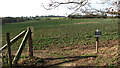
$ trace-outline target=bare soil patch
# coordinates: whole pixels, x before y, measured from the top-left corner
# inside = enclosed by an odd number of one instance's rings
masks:
[[[79,23],[73,23],[76,24],[82,24],[93,23],[99,23],[97,22],[81,22]],[[60,24],[60,26],[68,25],[72,25],[70,24]]]
[[[81,24],[92,23],[99,23],[97,22],[81,22],[79,23],[74,23],[77,24]]]

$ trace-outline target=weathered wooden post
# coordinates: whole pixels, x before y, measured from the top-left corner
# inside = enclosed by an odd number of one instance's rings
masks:
[[[28,51],[29,57],[33,57],[33,48],[32,35],[32,31],[31,30],[32,28],[33,27],[29,28],[29,32],[28,43]]]
[[[31,25],[30,27],[31,33],[32,39],[34,35],[34,29]]]
[[[101,31],[97,29],[95,32],[96,42],[96,53],[98,53],[99,40],[99,37],[101,37]]]
[[[18,61],[20,57],[24,47],[26,43],[27,39],[29,35],[29,28],[27,28],[27,32],[26,32],[24,37],[22,41],[16,54],[13,60],[13,64],[17,64]]]
[[[10,42],[10,38],[9,33],[6,33],[7,41],[8,54],[8,59],[9,57],[8,61],[9,59],[9,66],[12,67],[12,62],[11,55],[11,51],[10,44],[11,46]]]
[[[98,49],[99,41],[99,37],[96,37],[96,53],[98,53]]]

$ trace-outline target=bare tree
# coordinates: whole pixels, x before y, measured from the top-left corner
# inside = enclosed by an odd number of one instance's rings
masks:
[[[81,12],[87,14],[100,13],[104,14],[105,13],[109,13],[110,15],[110,12],[111,8],[113,13],[113,10],[115,10],[117,9],[114,9],[110,6],[114,6],[112,7],[117,8],[119,7],[115,5],[117,5],[119,1],[117,0],[97,0],[97,2],[93,2],[96,0],[51,0],[49,1],[51,2],[46,5],[42,4],[43,7],[47,10],[49,10],[57,8],[62,5],[68,5],[66,7],[71,10],[74,10],[74,12],[70,14],[73,14],[77,12]],[[103,9],[99,8],[94,8],[93,4],[92,6],[93,3],[99,5],[97,6],[102,5],[107,5],[110,7],[106,8],[101,8]]]

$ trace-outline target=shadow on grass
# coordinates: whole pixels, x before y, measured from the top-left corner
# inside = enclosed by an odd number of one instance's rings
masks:
[[[51,60],[64,59],[73,59],[71,60],[65,61],[58,63],[50,65],[47,66],[49,67],[54,66],[65,63],[76,61],[80,59],[92,57],[96,58],[98,56],[75,56],[73,57],[66,57],[54,58],[40,58],[43,60]]]
[[[23,65],[13,65],[13,67],[33,67],[31,66],[38,67],[44,67],[44,64],[48,63],[44,61],[46,60],[50,60],[53,61],[51,60],[64,59],[72,59],[70,60],[64,61],[62,62],[49,65],[45,65],[46,68],[46,66],[49,67],[53,67],[60,64],[72,62],[77,61],[77,60],[87,58],[92,57],[96,58],[98,56],[68,56],[70,57],[65,57],[51,58],[44,58],[34,57],[32,57],[36,59],[37,63],[41,63],[41,65],[35,65],[37,64],[33,65],[24,65],[24,64],[23,62]],[[24,62],[29,62],[27,61],[29,60],[25,61]],[[7,66],[2,66],[5,67],[9,67]],[[30,61],[29,64],[31,63]]]

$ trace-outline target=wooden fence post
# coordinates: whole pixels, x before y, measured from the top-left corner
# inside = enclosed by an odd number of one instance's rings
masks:
[[[20,57],[24,47],[26,42],[29,35],[29,28],[27,28],[27,32],[26,32],[24,37],[22,41],[16,54],[13,60],[13,64],[17,64],[18,61]]]
[[[9,60],[8,58],[9,62],[9,66],[12,67],[12,63],[11,56],[11,51],[10,44],[11,46],[10,42],[10,38],[9,33],[6,33],[7,41],[8,52],[8,56]]]
[[[96,53],[98,53],[98,47],[99,41],[99,37],[96,37]]]
[[[28,44],[28,51],[29,57],[33,57],[33,48],[32,37],[32,33],[30,28],[29,27],[29,31]]]
[[[33,31],[34,33],[34,28],[31,26],[30,27],[32,39],[34,35]]]

